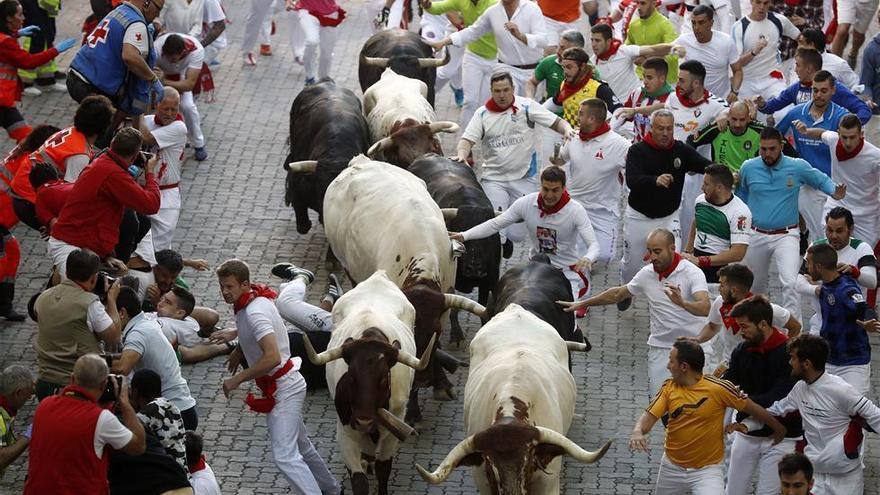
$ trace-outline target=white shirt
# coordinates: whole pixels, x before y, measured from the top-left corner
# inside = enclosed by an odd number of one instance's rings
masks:
[[[108,329],[113,322],[113,321],[107,312],[105,306],[97,299],[88,305],[87,312],[87,326],[92,332],[101,333]]]
[[[539,193],[535,192],[517,199],[510,207],[497,217],[474,227],[463,233],[465,241],[487,237],[519,221],[524,221],[532,242],[530,256],[540,253],[547,254],[553,266],[557,268],[569,268],[585,256],[592,261],[598,257],[600,249],[593,228],[585,208],[576,201],[571,201],[556,213],[542,217],[537,202]],[[579,237],[587,247],[587,251],[584,255],[578,252],[578,241]]]
[[[160,14],[160,20],[165,31],[169,33],[179,33],[197,36],[201,31],[201,25],[205,7],[205,0],[166,0],[165,5]]]
[[[538,170],[536,144],[538,133],[534,128],[536,124],[549,128],[555,124],[559,117],[545,108],[534,100],[524,97],[516,96],[513,105],[502,112],[491,112],[484,106],[478,108],[461,137],[475,143],[481,143],[482,157],[484,161],[482,168],[482,179],[508,181],[534,176]]]
[[[681,27],[681,33],[692,32],[692,26],[691,17],[693,8],[700,4],[712,7],[714,11],[714,27],[721,32],[728,33],[731,31],[731,23],[734,18],[731,12],[730,0],[685,0],[686,5],[691,6],[691,10],[686,10],[686,14]],[[733,0],[738,2],[741,0]]]
[[[727,365],[732,352],[743,340],[738,331],[735,335],[733,330],[725,324],[720,310],[723,304],[723,298],[719,295],[714,300],[711,306],[708,318],[709,323],[722,328],[717,337],[721,345],[720,350],[721,363]],[[781,306],[771,303],[773,313],[772,322],[772,326],[786,334],[785,327],[791,317],[791,313]]]
[[[828,197],[828,208],[843,206],[851,211],[857,222],[859,217],[877,215],[880,210],[880,169],[880,149],[867,141],[857,156],[839,163],[835,152],[839,139],[839,134],[833,131],[824,131],[822,135],[822,141],[829,146],[831,161],[831,177],[834,182],[847,185],[846,195],[841,201]]]
[[[610,87],[615,94],[620,96],[629,94],[633,91],[641,87],[641,82],[635,72],[634,60],[639,57],[641,47],[636,45],[629,45],[621,44],[615,54],[611,56],[606,60],[599,59],[597,55],[593,55],[592,60],[602,78]]]
[[[180,34],[184,39],[190,52],[178,62],[171,63],[166,57],[162,56],[162,49],[168,36],[175,33],[166,33],[155,40],[154,45],[158,57],[155,65],[162,70],[165,75],[179,75],[182,79],[186,77],[186,73],[188,69],[201,70],[204,60],[204,50],[199,41],[192,36],[184,34]]]
[[[539,63],[543,56],[543,48],[549,44],[548,36],[549,32],[542,13],[537,4],[528,0],[519,0],[519,4],[513,15],[509,18],[503,5],[499,2],[486,9],[472,25],[465,29],[449,35],[453,45],[461,47],[471,43],[487,33],[493,33],[496,41],[498,58],[501,62],[512,65],[526,65]],[[514,22],[528,41],[525,45],[504,28],[505,22]]]
[[[713,122],[719,114],[727,110],[728,106],[726,101],[720,99],[710,92],[699,105],[691,107],[685,106],[680,100],[676,92],[671,92],[666,100],[665,107],[674,114],[674,139],[685,142],[689,136],[695,136],[700,129]],[[711,147],[707,145],[700,148],[701,153],[706,157],[710,157]]]
[[[686,51],[685,58],[680,58],[680,62],[695,60],[701,62],[706,69],[705,87],[712,93],[721,97],[726,97],[731,89],[729,71],[730,73],[730,65],[734,64],[739,58],[734,40],[726,33],[713,30],[711,39],[706,43],[699,43],[692,31],[682,35],[673,43],[684,47]]]
[[[193,489],[193,495],[222,495],[214,473],[211,467],[206,463],[204,469],[195,472],[190,475],[190,482]]]
[[[155,277],[151,269],[148,271],[144,271],[133,269],[129,269],[125,276],[130,276],[138,280],[138,286],[135,292],[137,293],[139,300],[143,301],[145,300],[148,286],[155,283]]]
[[[699,251],[716,254],[726,251],[734,244],[741,244],[748,245],[751,233],[751,213],[747,205],[736,195],[732,195],[732,199],[723,205],[715,205],[707,201],[704,194],[700,194],[695,201],[695,223],[696,233],[694,241],[694,248]]]
[[[127,445],[133,437],[133,433],[121,423],[117,417],[110,410],[102,410],[99,415],[96,425],[93,440],[93,445],[96,456],[100,459],[103,455],[105,445],[109,445],[117,450],[121,449]]]
[[[764,38],[769,42],[749,63],[743,66],[743,79],[756,78],[764,79],[775,71],[779,71],[781,67],[781,60],[779,52],[780,32],[774,23],[768,18],[758,21],[743,17],[733,25],[732,36],[737,46],[738,53],[741,55],[754,49],[760,38]],[[801,32],[786,17],[768,12],[768,16],[775,15],[782,25],[782,35],[796,40]],[[749,22],[744,36],[743,31],[744,22]]]
[[[203,19],[204,24],[209,28],[214,23],[220,21],[225,21],[226,17],[221,4],[221,0],[204,0]],[[224,30],[209,46],[219,49],[225,48],[227,45],[226,31]],[[200,33],[202,36],[208,33]]]
[[[202,339],[197,335],[200,328],[198,322],[189,315],[182,320],[168,317],[159,317],[156,312],[145,313],[145,318],[153,320],[157,322],[161,329],[163,334],[173,346],[178,346],[191,347],[199,342]]]
[[[650,347],[671,348],[676,339],[681,336],[690,337],[698,336],[704,324],[704,317],[695,316],[671,301],[665,291],[667,284],[680,286],[682,297],[686,300],[693,300],[696,294],[701,292],[709,294],[705,274],[695,265],[682,259],[670,275],[661,281],[652,264],[645,265],[625,287],[633,296],[645,296],[649,303],[650,333],[647,343]]]
[[[280,363],[268,373],[270,375],[285,365],[290,358],[290,347],[285,325],[273,301],[259,296],[235,315],[235,319],[237,328],[240,347],[248,363],[256,363],[264,354],[258,342],[265,337],[274,334],[280,355]]]
[[[587,209],[602,209],[612,212],[615,216],[619,216],[619,199],[622,193],[621,174],[624,170],[627,152],[632,143],[612,130],[587,141],[576,138],[568,141],[560,150],[560,158],[568,162],[565,167],[567,178],[567,187],[573,199],[577,200]]]
[[[69,157],[64,160],[65,171],[64,180],[68,182],[75,182],[81,174],[84,169],[91,161],[90,157],[85,154],[78,154]]]
[[[827,51],[822,53],[822,70],[826,70],[834,76],[837,81],[855,92],[856,87],[860,85],[859,77],[852,69],[846,61],[840,57]],[[799,80],[799,79],[792,65],[788,80],[794,82]]]
[[[767,409],[770,414],[777,416],[799,410],[802,420],[804,434],[807,444],[804,452],[812,462],[816,473],[847,473],[855,469],[861,469],[862,458],[850,459],[843,454],[842,440],[851,420],[851,416],[859,415],[876,431],[880,431],[880,410],[871,402],[840,377],[826,372],[810,385],[802,380],[795,384],[788,396],[776,402]]]
[[[178,119],[167,125],[161,126],[157,123],[155,115],[149,115],[144,118],[145,125],[156,140],[156,144],[151,151],[156,152],[159,160],[157,175],[159,185],[162,186],[179,183],[181,179],[181,168],[187,137],[187,128],[182,116],[178,115]],[[167,207],[163,203],[162,207]]]
[[[123,43],[126,43],[136,47],[142,56],[146,57],[149,50],[149,36],[146,24],[141,22],[136,22],[129,25],[124,34]],[[139,12],[141,11],[135,6],[127,2],[124,2]]]

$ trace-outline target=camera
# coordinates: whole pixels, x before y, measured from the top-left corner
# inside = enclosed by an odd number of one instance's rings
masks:
[[[99,271],[97,277],[96,283],[92,291],[95,294],[99,296],[99,298],[102,302],[106,302],[107,290],[116,282],[116,278],[110,276],[108,272],[104,271]]]
[[[104,404],[116,401],[118,400],[116,389],[113,384],[115,383],[121,393],[124,377],[116,374],[109,374],[108,377],[107,384],[103,392],[98,401],[100,403]],[[110,356],[105,354],[104,358],[109,360]]]
[[[135,165],[140,168],[145,168],[147,162],[154,158],[155,154],[149,152],[141,151],[136,158],[133,163]]]

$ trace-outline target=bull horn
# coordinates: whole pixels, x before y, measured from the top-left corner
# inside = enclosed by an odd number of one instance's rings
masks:
[[[364,56],[363,59],[364,63],[368,65],[384,68],[388,66],[390,59],[385,57],[368,57]]]
[[[458,124],[454,122],[450,121],[442,121],[429,124],[429,128],[432,133],[437,133],[441,132],[448,133],[454,133],[458,132],[460,128]]]
[[[391,137],[385,137],[375,143],[369,148],[367,152],[367,156],[373,158],[376,153],[380,152],[385,150],[391,142]]]
[[[416,468],[423,479],[430,484],[438,484],[443,483],[463,459],[476,451],[474,444],[474,436],[472,435],[459,442],[447,455],[435,471],[431,472],[428,471],[420,465],[416,463]]]
[[[450,62],[450,54],[447,48],[445,56],[442,60],[433,57],[423,58],[418,58],[418,63],[420,68],[437,68],[445,65]]]
[[[584,352],[588,352],[591,346],[585,343],[577,342],[573,342],[567,341],[566,343],[568,351]]]
[[[425,350],[422,355],[421,359],[417,360],[414,356],[405,351],[399,351],[397,360],[400,363],[410,367],[418,371],[424,370],[429,364],[437,334],[434,332]]]
[[[399,418],[385,408],[380,408],[377,412],[379,423],[383,426],[400,441],[405,441],[408,437],[417,435],[416,430]]]
[[[319,354],[317,354],[307,335],[303,332],[302,336],[307,355],[311,363],[318,366],[326,364],[342,357],[342,346],[326,350]]]
[[[535,426],[539,431],[538,442],[552,444],[560,447],[570,456],[579,462],[587,464],[595,463],[605,455],[611,444],[611,440],[607,441],[598,451],[591,452],[583,449],[564,435],[560,433],[545,427]]]
[[[446,307],[450,309],[461,309],[472,313],[481,318],[486,318],[486,308],[483,306],[465,297],[455,294],[445,294],[445,299]]]
[[[445,221],[451,221],[455,219],[457,215],[458,211],[458,208],[441,208],[441,211],[443,215]]]
[[[313,160],[303,160],[305,161],[300,161],[288,163],[284,167],[288,172],[297,173],[314,173],[316,170],[319,161]]]

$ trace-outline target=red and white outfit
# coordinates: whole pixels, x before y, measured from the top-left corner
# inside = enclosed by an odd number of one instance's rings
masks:
[[[328,77],[337,35],[336,27],[343,21],[346,12],[338,6],[334,0],[299,0],[295,3],[294,10],[299,22],[299,27],[304,43],[304,65],[306,79],[320,79]],[[320,58],[317,53],[320,46]]]
[[[263,391],[263,398],[255,398],[250,394],[246,400],[253,409],[267,413],[267,423],[274,462],[295,492],[305,494],[339,494],[339,485],[310,441],[302,416],[302,408],[306,393],[306,382],[298,371],[301,362],[299,358],[291,359],[289,341],[284,323],[273,301],[277,295],[272,290],[259,284],[251,284],[252,291],[245,294],[234,304],[235,318],[240,348],[247,362],[256,363],[263,356],[259,342],[264,338],[275,338],[280,355],[280,364],[266,375],[256,380]]]
[[[221,491],[212,468],[206,463],[204,454],[195,465],[189,466],[190,482],[193,489],[193,495],[221,495]]]
[[[174,233],[178,220],[182,204],[179,185],[181,178],[181,168],[187,136],[187,129],[181,116],[167,126],[159,126],[154,115],[147,115],[145,119],[145,124],[155,139],[157,143],[152,151],[157,153],[159,161],[157,172],[161,199],[160,209],[157,214],[150,216],[153,250],[158,251],[171,248]]]
[[[606,123],[591,134],[581,133],[580,138],[568,141],[560,151],[560,158],[566,160],[567,188],[572,197],[584,206],[590,219],[599,247],[599,253],[595,261],[608,262],[613,255],[620,219],[619,205],[623,192],[623,174],[627,152],[632,143],[612,130]]]
[[[637,90],[641,87],[641,83],[635,71],[634,60],[640,56],[641,47],[636,45],[624,45],[620,39],[612,39],[610,48],[604,53],[592,56],[592,61],[602,78],[610,87],[615,95],[628,95]]]
[[[707,321],[716,327],[721,327],[720,332],[710,341],[713,349],[713,357],[712,362],[707,360],[707,369],[714,371],[720,365],[728,367],[732,351],[744,340],[739,333],[740,328],[735,319],[729,315],[735,304],[726,304],[720,295],[713,300]],[[771,303],[773,313],[771,325],[785,332],[785,326],[791,318],[791,313],[779,305]],[[752,297],[751,292],[745,298]]]
[[[762,38],[766,40],[767,44],[750,62],[743,66],[743,80],[739,93],[739,98],[744,99],[748,97],[760,96],[768,100],[782,92],[786,86],[780,58],[779,47],[782,35],[796,40],[801,32],[786,17],[770,12],[767,16],[774,16],[782,27],[781,31],[769,17],[758,22],[745,16],[734,24],[731,35],[735,43],[740,56],[755,49],[758,42]]]
[[[161,55],[165,41],[171,33],[166,33],[155,40],[154,46],[158,55],[156,66],[161,69],[167,78],[174,80],[186,79],[186,73],[190,70],[201,71],[204,63],[204,49],[198,40],[192,36],[184,34],[178,34],[184,38],[186,49],[186,56],[174,64]],[[191,91],[180,92],[180,110],[184,117],[190,142],[194,148],[201,148],[205,146],[205,142],[200,123],[200,116]]]
[[[462,89],[462,62],[465,48],[449,45],[445,47],[451,60],[445,65],[436,69],[435,93],[440,91],[448,81],[453,88]],[[446,14],[437,15],[424,11],[420,19],[420,35],[429,42],[435,42],[439,41],[463,28],[453,24]]]
[[[612,129],[627,138],[631,139],[634,143],[642,141],[650,131],[650,115],[636,114],[630,119],[625,119],[619,116],[620,109],[618,109],[611,121]],[[657,102],[666,102],[670,93],[663,94],[656,96],[649,96],[643,86],[632,92],[628,95],[621,108],[635,108],[649,106]]]
[[[877,215],[880,210],[880,149],[862,138],[862,143],[851,153],[845,151],[839,143],[838,132],[826,131],[822,133],[822,141],[829,146],[831,158],[831,177],[834,182],[847,185],[846,197],[838,201],[830,197],[826,200],[824,216],[831,209],[837,206],[842,206],[848,209],[853,215],[855,223],[853,237],[868,242],[872,248],[877,245],[880,235],[880,220]]]

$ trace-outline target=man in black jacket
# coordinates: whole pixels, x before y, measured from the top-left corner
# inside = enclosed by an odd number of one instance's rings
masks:
[[[773,326],[773,309],[768,300],[761,296],[753,296],[742,301],[733,308],[730,314],[736,321],[744,341],[734,349],[730,359],[730,366],[722,377],[738,385],[756,404],[766,407],[787,396],[797,380],[791,374],[786,335]],[[778,461],[787,453],[794,451],[796,441],[803,433],[800,416],[779,418],[787,429],[786,439],[774,446],[770,437],[772,431],[764,425],[738,412],[736,422],[727,429],[735,434],[731,449],[727,491],[727,495],[744,495],[749,492],[753,475],[757,469],[758,475],[756,494],[780,494],[780,481],[777,472]]]
[[[646,239],[653,230],[663,228],[675,233],[677,249],[681,247],[678,210],[681,200],[685,174],[689,172],[702,174],[711,162],[689,146],[674,139],[674,116],[669,110],[656,110],[652,115],[651,130],[642,141],[631,146],[627,154],[625,175],[626,183],[630,190],[624,225],[625,246],[621,267],[621,284],[628,282],[645,264]],[[631,299],[627,299],[617,304],[620,310],[628,309]]]

